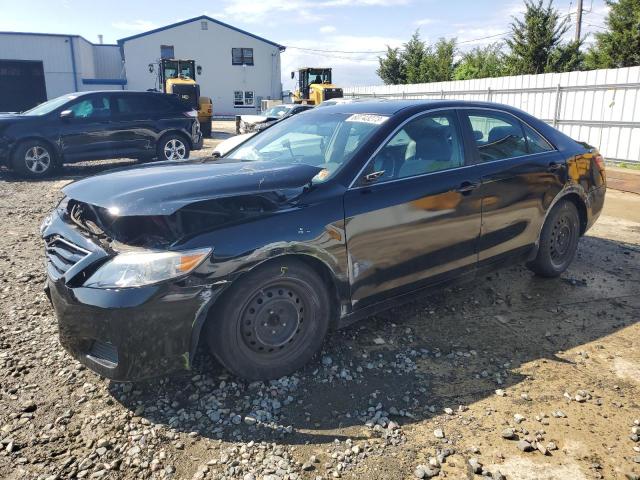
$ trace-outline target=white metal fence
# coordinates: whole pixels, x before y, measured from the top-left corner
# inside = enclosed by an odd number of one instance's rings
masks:
[[[619,162],[640,162],[640,67],[551,74],[529,75],[484,79],[407,85],[351,87],[344,88],[345,97],[423,98],[431,99],[435,98],[490,101],[510,105],[521,109],[551,124],[573,138],[598,147],[607,160]]]

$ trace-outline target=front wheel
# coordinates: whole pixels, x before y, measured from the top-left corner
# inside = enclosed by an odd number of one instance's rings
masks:
[[[43,142],[35,140],[30,140],[22,143],[15,149],[12,160],[12,166],[20,175],[34,179],[48,177],[55,169],[55,158],[54,153],[49,145]]]
[[[190,150],[189,144],[181,135],[175,134],[170,134],[163,137],[158,144],[157,151],[157,156],[159,160],[183,160],[189,158]]]
[[[560,200],[553,208],[546,220],[540,236],[538,253],[535,259],[526,266],[535,273],[544,277],[558,277],[568,268],[575,255],[580,235],[580,221],[577,209],[573,202],[566,200]]]
[[[219,306],[215,307],[214,317],[210,318],[206,326],[205,334],[210,351],[224,367],[236,375],[251,380],[265,380],[277,378],[290,374],[303,366],[320,350],[330,323],[330,302],[326,287],[318,275],[301,262],[289,260],[285,262],[272,262],[244,276],[231,286]]]

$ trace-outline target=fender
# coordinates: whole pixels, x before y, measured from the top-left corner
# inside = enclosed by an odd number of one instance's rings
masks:
[[[311,262],[311,267],[320,274],[325,274],[330,277],[339,309],[335,313],[333,321],[333,327],[337,327],[340,319],[348,314],[350,306],[350,293],[347,273],[341,269],[338,259],[331,253],[315,245],[300,242],[296,243],[278,244],[269,245],[254,251],[241,257],[218,264],[218,269],[229,272],[226,276],[212,283],[212,294],[207,302],[202,305],[193,322],[190,345],[190,360],[192,360],[196,352],[202,330],[211,311],[221,299],[228,288],[242,276],[249,274],[267,263],[275,261],[295,258],[307,263]],[[236,269],[231,265],[227,265],[230,269],[225,268],[224,263],[235,263]],[[322,269],[318,272],[318,267]]]
[[[570,183],[572,184],[565,185],[561,191],[555,196],[547,208],[543,220],[539,226],[537,238],[533,247],[526,261],[532,261],[537,256],[542,230],[553,207],[560,201],[568,197],[578,197],[582,203],[588,216],[588,212],[590,211],[590,201],[589,196],[582,186],[576,183]],[[582,219],[581,217],[581,224],[585,223],[581,230],[581,235],[585,234],[588,218]],[[578,211],[581,216],[583,212]]]

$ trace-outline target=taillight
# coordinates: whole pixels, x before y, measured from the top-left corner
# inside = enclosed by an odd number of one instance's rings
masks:
[[[605,162],[603,157],[599,154],[597,154],[594,159],[596,161],[595,162],[600,170],[603,171],[605,170]]]
[[[199,113],[195,110],[189,110],[191,111],[183,112],[183,113],[186,117],[195,118],[197,118],[198,114]]]

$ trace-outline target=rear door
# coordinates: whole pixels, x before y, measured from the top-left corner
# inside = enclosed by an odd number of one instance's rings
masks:
[[[477,262],[477,243],[480,231],[481,213],[481,199],[476,188],[480,185],[480,169],[469,161],[456,110],[449,109],[419,115],[406,122],[379,149],[356,182],[345,194],[345,224],[349,263],[352,303],[354,308],[369,305],[392,295],[407,292],[425,285],[434,284],[465,274],[473,273]]]
[[[140,93],[123,93],[114,95],[115,109],[115,116],[114,120],[115,136],[122,147],[130,155],[155,154],[155,145],[160,133],[157,123],[165,117],[176,114],[167,113],[170,109],[169,103],[159,95]]]
[[[479,192],[482,197],[482,228],[479,246],[479,264],[490,264],[516,256],[527,255],[537,240],[548,207],[563,187],[566,176],[566,165],[558,151],[534,129],[512,114],[503,111],[486,109],[464,110],[465,126],[474,140],[475,149],[474,154],[477,164],[482,167],[482,184]]]
[[[84,95],[62,108],[62,110],[70,110],[74,113],[72,118],[60,119],[60,141],[62,151],[66,159],[79,161],[92,159],[117,157],[120,152],[112,122],[112,104],[109,94],[98,94]]]

